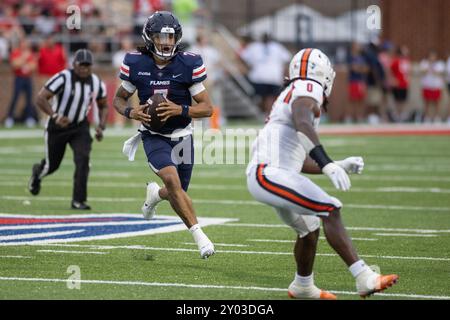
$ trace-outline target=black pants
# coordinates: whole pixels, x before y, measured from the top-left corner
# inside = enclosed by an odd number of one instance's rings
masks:
[[[32,104],[32,81],[31,77],[24,77],[16,76],[14,83],[14,91],[8,112],[8,118],[14,118],[15,108],[19,97],[22,92],[25,94],[25,101],[26,103],[24,111],[23,119],[33,118],[33,119],[37,120],[37,114]]]
[[[50,120],[46,133],[46,158],[41,161],[42,169],[41,178],[54,172],[58,169],[64,156],[66,145],[69,144],[73,152],[75,166],[73,192],[72,198],[74,201],[83,202],[87,200],[87,186],[89,171],[89,158],[91,150],[92,140],[89,130],[89,124],[86,120],[77,125],[71,126],[67,128],[63,129],[55,125],[53,120]]]

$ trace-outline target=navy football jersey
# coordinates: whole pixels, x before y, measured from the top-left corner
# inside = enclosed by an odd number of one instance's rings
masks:
[[[207,76],[205,67],[201,56],[188,52],[181,51],[177,53],[168,65],[161,69],[156,64],[154,60],[151,56],[137,52],[133,52],[127,53],[120,69],[120,79],[128,81],[136,87],[141,106],[155,93],[161,93],[171,101],[179,105],[191,105],[192,99],[189,89],[193,84],[201,82],[205,80]],[[169,134],[178,129],[182,129],[190,124],[191,119],[180,116],[175,116],[168,119],[158,132],[162,134]]]

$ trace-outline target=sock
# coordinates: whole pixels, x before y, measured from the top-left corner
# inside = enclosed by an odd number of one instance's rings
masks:
[[[162,201],[163,199],[160,197],[159,192],[159,190],[162,188],[160,188],[156,191],[156,195],[155,192],[151,195],[153,196],[155,200],[155,204],[156,204]],[[146,202],[148,201],[147,200],[143,203],[148,206],[150,204]]]
[[[349,270],[355,278],[364,271],[368,270],[372,271],[371,270],[366,264],[363,260],[359,260],[357,261],[349,267]]]
[[[199,224],[194,224],[189,230],[191,233],[194,239],[194,240],[199,247],[199,248],[206,244],[209,240],[202,230]]]
[[[299,275],[296,272],[295,277],[295,279],[296,283],[303,287],[308,287],[314,284],[314,275],[312,272],[311,275],[307,276],[304,277]]]
[[[163,199],[160,197],[159,192],[161,189],[160,187],[156,193],[156,197],[155,197],[157,202],[161,202]]]

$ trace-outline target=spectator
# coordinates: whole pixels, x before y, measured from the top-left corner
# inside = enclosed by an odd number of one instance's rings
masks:
[[[4,37],[9,45],[8,48],[13,47],[17,47],[21,39],[25,36],[16,14],[13,7],[6,6],[3,10],[3,15],[0,15],[0,29],[2,32]]]
[[[39,15],[36,19],[36,30],[40,33],[46,36],[47,35],[52,34],[55,30],[56,25],[56,21],[54,17],[51,16],[51,13],[49,8],[45,8],[41,11],[41,15]]]
[[[61,71],[66,68],[67,62],[67,56],[64,47],[60,43],[56,43],[53,34],[48,34],[42,43],[39,50],[38,63],[38,72],[37,83],[38,87],[42,87],[47,80],[52,76],[57,73]],[[42,111],[38,109],[39,117],[42,121],[46,121],[46,118]]]
[[[393,120],[396,122],[402,122],[408,119],[409,115],[405,107],[407,102],[408,96],[409,80],[409,76],[411,65],[409,58],[409,50],[406,46],[402,46],[397,49],[396,54],[392,62],[390,69],[392,73],[393,77],[393,86],[392,91],[395,103],[394,113],[392,115]]]
[[[444,86],[443,76],[445,69],[445,64],[441,61],[439,61],[436,52],[431,51],[427,59],[420,62],[420,69],[422,73],[422,81],[421,81],[423,92],[423,98],[425,103],[424,118],[424,123],[439,122],[440,108],[440,102],[443,84]]]
[[[450,110],[450,53],[447,60],[446,73],[447,73],[446,77],[448,93],[448,99],[447,116],[447,123],[450,124],[450,114],[449,116]]]
[[[38,70],[39,76],[49,78],[53,75],[61,71],[66,67],[67,63],[67,59],[66,54],[64,48],[60,43],[55,43],[54,35],[47,35],[39,51]]]
[[[178,17],[180,21],[183,25],[183,41],[191,45],[196,42],[197,31],[197,27],[202,25],[202,19],[208,18],[209,14],[207,9],[203,6],[201,1],[195,0],[172,0],[172,12]]]
[[[33,18],[33,7],[32,5],[28,3],[24,3],[20,8],[18,14],[18,20],[25,34],[28,36],[33,33],[35,26]]]
[[[368,115],[369,115],[368,119],[370,123],[379,123],[379,115],[383,112],[379,110],[384,110],[385,106],[382,106],[383,94],[383,86],[385,82],[385,76],[383,68],[378,58],[378,46],[376,42],[372,41],[367,47],[364,52],[364,56],[369,67],[366,79],[367,89],[367,102],[366,100]]]
[[[9,52],[9,44],[7,39],[5,35],[4,36],[4,32],[1,28],[0,30],[0,63],[7,60]]]
[[[5,127],[10,128],[14,125],[14,117],[17,101],[21,93],[25,94],[26,103],[23,118],[25,119],[27,127],[31,127],[35,126],[37,118],[35,109],[32,104],[32,74],[36,68],[37,64],[36,58],[31,49],[29,41],[25,38],[21,42],[19,47],[15,49],[11,52],[10,60],[15,76],[14,87],[14,91],[8,112],[7,118],[5,122]]]
[[[393,76],[391,69],[392,62],[394,58],[395,52],[395,48],[393,44],[389,41],[384,41],[380,52],[378,58],[383,68],[384,74],[385,72],[385,77],[384,82],[382,87],[383,89],[383,97],[380,112],[380,116],[383,123],[389,122],[388,114],[387,110],[389,105],[389,100],[391,92],[392,94],[392,89],[394,81]]]
[[[348,87],[349,103],[347,104],[347,108],[345,118],[345,123],[351,123],[352,121],[361,122],[364,120],[365,114],[365,102],[367,93],[366,82],[366,76],[369,68],[362,54],[362,50],[361,45],[356,42],[352,44],[351,51],[348,59],[349,71],[349,82]]]
[[[89,17],[87,20],[88,30],[84,29],[82,32],[85,34],[95,35],[97,37],[97,41],[87,41],[88,45],[88,48],[96,57],[97,62],[110,62],[109,57],[106,57],[105,53],[107,52],[110,47],[110,40],[107,36],[105,24],[105,19],[102,11],[97,8],[93,8]]]
[[[134,14],[134,34],[140,36],[142,32],[143,25],[151,14],[156,11],[163,9],[163,5],[161,0],[134,0],[134,6],[133,10]]]
[[[272,105],[281,89],[287,63],[290,61],[291,55],[289,51],[281,44],[270,39],[269,34],[264,34],[262,41],[253,42],[246,47],[241,53],[241,57],[246,63],[250,69],[248,76],[254,87],[256,95],[261,98],[260,109],[268,116],[271,110]]]
[[[133,51],[134,47],[133,41],[128,37],[124,37],[121,42],[121,48],[119,51],[115,52],[112,58],[112,62],[113,66],[116,70],[119,70],[121,66],[125,56],[128,52]],[[118,116],[116,112],[111,113],[114,117],[114,126],[118,128],[123,128],[127,122],[135,124],[135,126],[140,126],[140,122],[133,120],[127,119],[126,117]],[[131,104],[133,105],[140,104],[138,99],[137,94],[133,94],[129,99]],[[116,88],[119,88],[122,82],[122,81],[118,76],[117,79]]]
[[[208,78],[204,82],[206,89],[211,95],[211,99],[213,103],[213,115],[210,120],[214,120],[218,119],[219,124],[215,124],[211,127],[216,127],[223,125],[224,123],[222,108],[223,104],[222,85],[223,72],[220,53],[213,47],[209,44],[209,40],[204,33],[198,31],[196,39],[196,44],[189,49],[192,53],[199,54],[203,60],[208,74]]]

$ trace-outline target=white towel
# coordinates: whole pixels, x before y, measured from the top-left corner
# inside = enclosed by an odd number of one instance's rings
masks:
[[[130,138],[124,142],[122,151],[125,156],[127,156],[129,161],[134,161],[135,155],[141,139],[141,132],[138,132]]]

